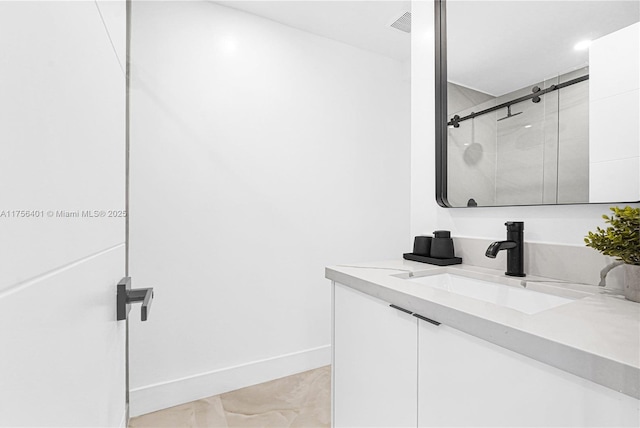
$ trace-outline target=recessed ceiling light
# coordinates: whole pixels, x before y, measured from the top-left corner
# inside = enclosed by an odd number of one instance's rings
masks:
[[[590,40],[585,40],[578,42],[574,47],[575,50],[584,50],[588,49],[592,41]]]
[[[529,124],[530,125],[525,125],[524,128],[530,128],[533,126]]]

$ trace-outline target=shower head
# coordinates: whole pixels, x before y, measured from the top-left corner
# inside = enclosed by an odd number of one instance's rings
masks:
[[[513,114],[511,112],[511,105],[508,105],[507,108],[507,116],[497,119],[497,121],[500,121],[522,114],[522,112],[518,112]]]

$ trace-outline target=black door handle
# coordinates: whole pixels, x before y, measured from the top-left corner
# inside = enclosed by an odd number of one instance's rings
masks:
[[[117,320],[125,320],[130,310],[130,304],[133,303],[142,302],[141,313],[141,321],[147,321],[153,299],[153,288],[131,289],[131,277],[123,277],[117,285]]]

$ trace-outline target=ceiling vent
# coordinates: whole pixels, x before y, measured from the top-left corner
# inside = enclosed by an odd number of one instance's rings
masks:
[[[390,25],[390,27],[397,29],[406,33],[411,33],[411,12],[406,12],[403,14],[393,22]]]

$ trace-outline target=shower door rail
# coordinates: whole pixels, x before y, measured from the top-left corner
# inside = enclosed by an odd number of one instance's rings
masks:
[[[540,102],[540,96],[587,80],[589,79],[589,74],[577,78],[569,80],[565,82],[550,86],[544,89],[540,89],[537,85],[532,88],[532,93],[498,105],[482,110],[479,112],[473,112],[463,117],[456,115],[446,124],[455,128],[460,127],[460,122],[480,116],[507,107],[508,109],[511,105],[532,99],[534,103]]]

